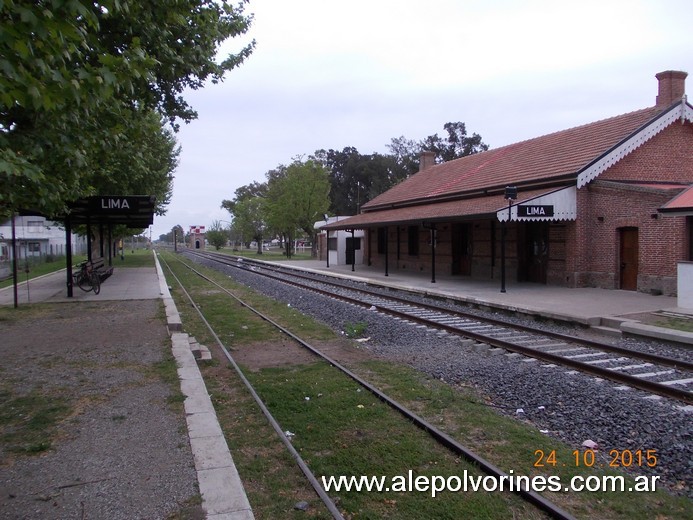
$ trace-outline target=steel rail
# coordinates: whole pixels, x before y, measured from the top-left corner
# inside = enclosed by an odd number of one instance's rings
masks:
[[[386,307],[378,307],[379,311],[385,313],[479,341],[504,350],[515,352],[551,363],[567,366],[598,377],[614,381],[655,394],[681,401],[687,404],[693,404],[693,392],[650,381],[627,374],[553,354],[475,332],[466,330]],[[497,322],[498,325],[559,339],[573,343],[603,350],[611,346],[600,343],[551,332],[546,333],[524,326],[518,326],[497,320],[488,320],[474,316],[479,321]],[[366,308],[373,304],[355,298],[291,281],[286,278],[256,271],[251,272],[330,297],[339,299]],[[631,351],[617,347],[612,347],[619,350],[611,350],[636,359],[655,361],[663,360],[671,362],[666,366],[674,366],[679,369],[692,370],[693,364],[650,354]],[[414,306],[422,307],[448,313],[452,315],[470,316],[456,311],[405,300],[387,295],[377,294],[379,298],[396,300]],[[373,292],[337,284],[333,284],[355,292]],[[220,259],[197,253],[199,256],[223,263]],[[333,282],[318,281],[329,286]],[[227,263],[227,265],[241,268],[245,267]]]
[[[335,520],[344,520],[343,516],[332,500],[327,494],[301,456],[294,447],[278,423],[255,390],[214,330],[195,303],[193,299],[180,280],[175,274],[163,257],[163,262],[203,321],[226,357],[266,418],[281,440],[319,497],[325,505]],[[203,278],[220,286],[181,261],[181,263]],[[239,302],[246,307],[251,308],[232,295]]]
[[[475,453],[418,415],[387,395],[371,384],[353,372],[308,343],[269,317],[241,300],[227,289],[197,270],[183,262],[181,262],[197,275],[218,287],[246,308],[294,340],[302,346],[334,367],[368,390],[379,399],[391,407],[454,453],[463,457],[469,462],[476,465],[488,474],[497,478],[511,480],[511,476],[490,462]],[[553,517],[562,520],[575,520],[575,517],[539,494],[520,485],[520,489],[509,490]]]

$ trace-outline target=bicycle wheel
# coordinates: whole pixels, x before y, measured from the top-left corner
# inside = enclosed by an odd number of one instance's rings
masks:
[[[90,281],[90,276],[82,271],[78,273],[75,281],[80,289],[86,292],[92,291],[92,285]]]
[[[93,290],[95,294],[99,294],[100,290],[100,279],[99,275],[95,272],[92,272],[90,276],[91,285]]]

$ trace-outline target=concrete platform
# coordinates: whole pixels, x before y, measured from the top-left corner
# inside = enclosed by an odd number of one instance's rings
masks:
[[[67,298],[67,282],[65,269],[18,284],[17,293],[19,305],[30,303],[51,302],[86,301],[130,300],[147,299],[157,299],[162,297],[156,269],[152,267],[148,268],[120,268],[116,267],[112,275],[103,281],[100,292],[97,296],[92,291],[86,292],[77,287],[73,287],[73,298]],[[12,287],[0,289],[0,305],[14,305],[14,292]]]
[[[662,311],[672,312],[693,317],[693,309],[677,308],[677,298],[651,295],[633,291],[613,290],[593,288],[568,288],[529,283],[506,282],[506,292],[502,294],[500,280],[484,281],[472,280],[464,277],[438,276],[433,284],[430,273],[419,273],[408,271],[391,271],[386,277],[383,269],[357,264],[352,272],[352,265],[326,266],[326,262],[313,260],[282,261],[281,263],[300,269],[392,288],[410,290],[420,294],[446,298],[485,307],[592,327],[597,332],[607,333],[610,329],[618,334],[623,332],[668,341],[693,344],[693,334],[641,324],[627,316]]]

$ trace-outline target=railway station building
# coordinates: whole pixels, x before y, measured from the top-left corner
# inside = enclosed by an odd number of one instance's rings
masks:
[[[419,172],[365,204],[359,215],[324,226],[330,230],[364,229],[363,262],[390,271],[431,273],[435,282],[435,273],[483,280],[500,279],[503,262],[508,280],[571,287],[595,287],[671,295],[677,292],[677,263],[693,261],[693,108],[685,98],[685,71],[667,71],[656,74],[658,90],[654,106],[439,164],[431,152],[422,153]]]

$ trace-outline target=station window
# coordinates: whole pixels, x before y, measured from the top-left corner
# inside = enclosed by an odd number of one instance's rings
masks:
[[[408,226],[408,254],[411,256],[419,256],[419,230],[418,226]]]
[[[328,250],[332,251],[336,251],[338,248],[338,238],[336,237],[332,237],[328,238]]]

